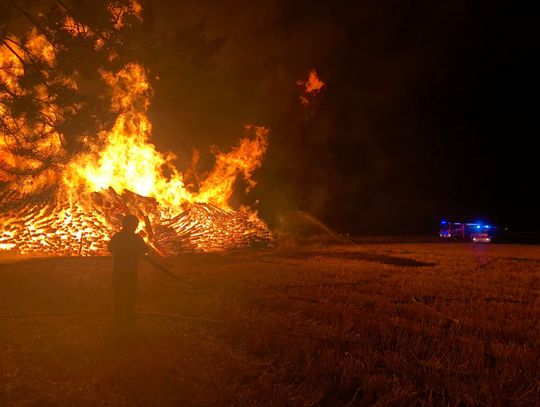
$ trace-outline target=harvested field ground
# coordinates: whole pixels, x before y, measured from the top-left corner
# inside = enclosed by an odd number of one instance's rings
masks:
[[[140,270],[139,315],[136,325],[123,333],[113,330],[111,312],[111,258],[0,258],[0,404],[5,405],[365,405],[389,406],[451,405],[540,406],[540,246],[394,243],[311,247],[218,255],[191,255],[162,261],[173,271],[191,283],[189,287],[166,276],[144,262]]]

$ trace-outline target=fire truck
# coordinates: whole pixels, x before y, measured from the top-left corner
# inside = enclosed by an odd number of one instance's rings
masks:
[[[497,227],[487,224],[479,223],[457,222],[450,222],[444,220],[440,222],[440,231],[439,235],[442,239],[471,241],[475,243],[488,243],[493,241],[496,237]]]

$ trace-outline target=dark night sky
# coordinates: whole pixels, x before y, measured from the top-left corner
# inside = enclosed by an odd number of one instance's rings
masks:
[[[259,183],[248,199],[260,199],[260,212],[271,224],[282,211],[298,209],[308,211],[339,231],[354,234],[389,233],[429,233],[436,230],[439,218],[474,220],[483,219],[519,229],[540,228],[535,199],[536,150],[532,144],[538,133],[536,109],[538,64],[532,63],[538,48],[538,14],[506,2],[481,2],[472,0],[430,1],[268,1],[154,1],[145,3],[154,33],[168,32],[202,22],[207,39],[223,38],[224,42],[204,68],[179,79],[172,70],[161,72],[151,113],[155,126],[155,141],[160,147],[180,151],[180,161],[186,161],[193,148],[216,144],[224,150],[235,144],[247,122],[271,127],[270,148],[262,168],[255,175]],[[314,67],[328,86],[308,112],[299,105],[300,88],[294,83]]]

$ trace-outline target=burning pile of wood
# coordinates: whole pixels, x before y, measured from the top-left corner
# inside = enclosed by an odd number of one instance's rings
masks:
[[[143,197],[126,191],[121,196],[111,189],[81,197],[75,202],[65,199],[54,202],[31,202],[13,205],[3,210],[0,216],[0,249],[15,251],[22,254],[29,253],[40,253],[58,255],[79,255],[84,256],[108,254],[106,246],[111,235],[120,229],[123,216],[128,213],[136,214],[141,220],[141,234],[148,243],[164,255],[175,255],[185,252],[203,252],[231,250],[252,247],[262,247],[270,245],[273,240],[272,234],[264,223],[251,211],[240,211],[224,210],[209,204],[197,203],[187,204],[179,215],[171,216],[152,198]]]
[[[217,251],[266,246],[272,241],[272,234],[261,220],[257,218],[253,212],[243,211],[236,212],[223,210],[212,205],[196,203],[190,205],[188,209],[177,217],[168,220],[157,226],[155,240],[158,246],[168,253],[177,254],[184,251]]]

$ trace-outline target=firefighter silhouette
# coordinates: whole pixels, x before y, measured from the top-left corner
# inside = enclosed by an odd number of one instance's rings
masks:
[[[135,308],[137,296],[138,277],[137,272],[140,258],[150,250],[143,239],[139,234],[135,233],[139,222],[137,217],[133,215],[126,215],[122,222],[122,230],[111,237],[108,248],[113,255],[113,275],[112,275],[114,294],[114,309],[116,322],[122,324],[133,322],[135,317]]]

